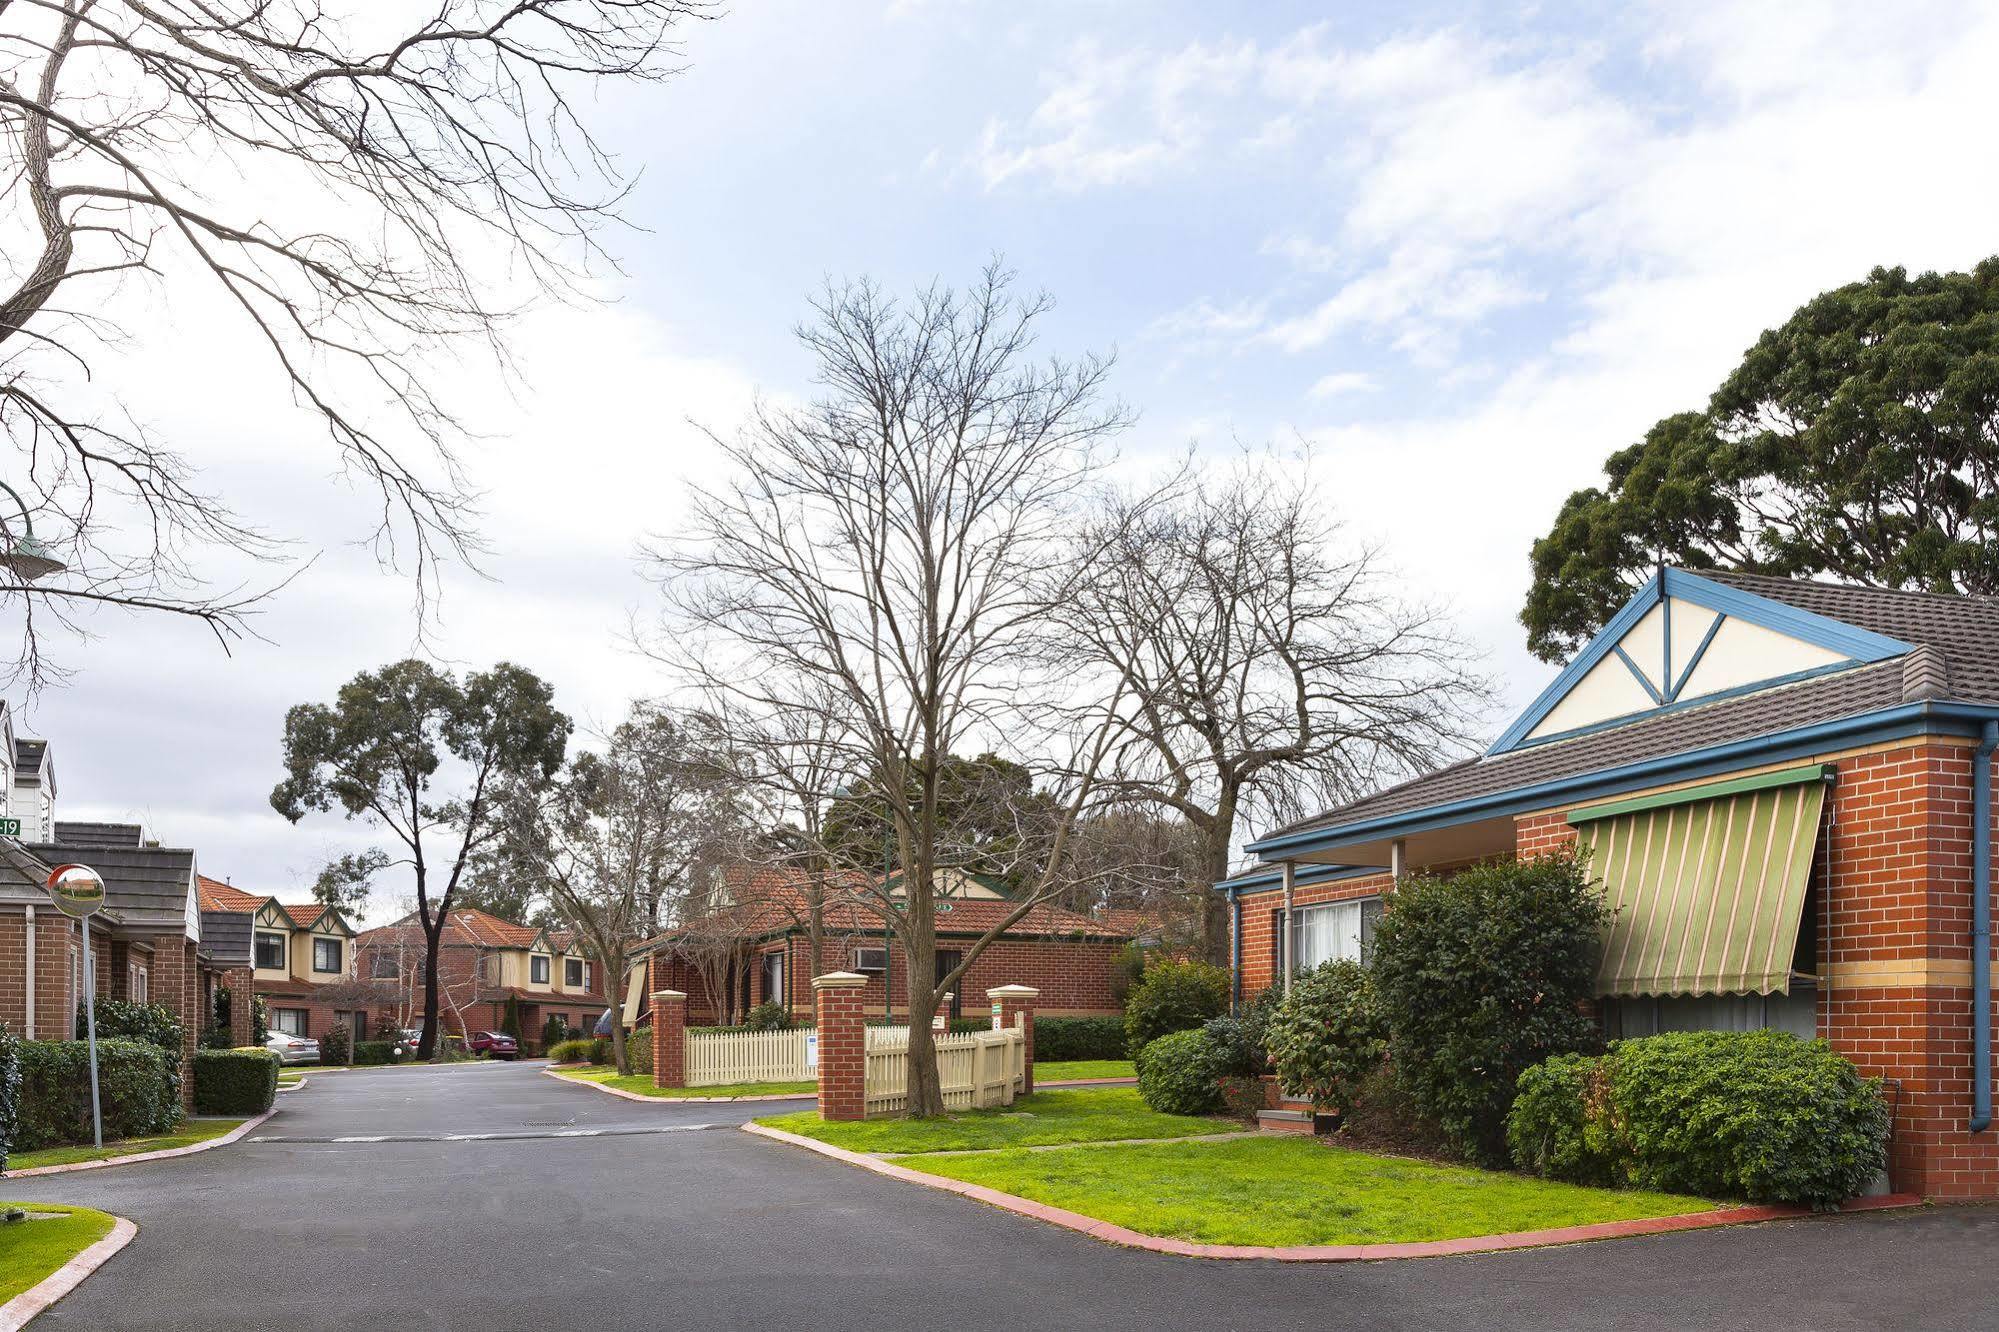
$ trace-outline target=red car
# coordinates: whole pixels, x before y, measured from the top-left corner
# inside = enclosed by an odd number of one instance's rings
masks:
[[[495,1059],[510,1060],[517,1059],[520,1053],[517,1041],[512,1037],[504,1033],[489,1031],[472,1032],[465,1049],[470,1053]]]

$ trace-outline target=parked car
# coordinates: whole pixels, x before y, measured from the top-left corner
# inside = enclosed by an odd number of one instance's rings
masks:
[[[513,1037],[504,1033],[491,1031],[478,1031],[471,1034],[465,1048],[469,1053],[496,1059],[508,1060],[517,1059],[520,1054],[518,1043]]]
[[[399,1061],[414,1058],[421,1038],[421,1030],[416,1028],[399,1030],[392,1042],[392,1059]]]
[[[265,1048],[277,1054],[282,1064],[297,1064],[316,1063],[320,1058],[320,1047],[317,1040],[309,1037],[297,1036],[279,1031],[271,1031],[267,1037]]]

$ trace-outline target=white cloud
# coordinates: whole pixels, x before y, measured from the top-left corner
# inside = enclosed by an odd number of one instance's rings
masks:
[[[1379,387],[1373,376],[1365,372],[1353,371],[1344,371],[1327,374],[1316,381],[1307,389],[1307,397],[1316,400],[1324,400],[1351,394],[1373,392]]]

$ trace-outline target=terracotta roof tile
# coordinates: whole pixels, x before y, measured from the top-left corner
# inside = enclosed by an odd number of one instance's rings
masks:
[[[272,899],[267,895],[260,895],[237,889],[226,883],[198,874],[197,887],[200,910],[208,911],[244,911],[253,912]]]

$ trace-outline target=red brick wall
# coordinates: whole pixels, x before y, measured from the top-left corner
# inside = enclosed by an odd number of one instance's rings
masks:
[[[1284,900],[1281,888],[1242,897],[1241,906],[1242,932],[1242,997],[1246,1001],[1281,980],[1282,956],[1278,948],[1277,917],[1281,912]],[[1293,898],[1296,907],[1379,896],[1391,886],[1391,876],[1386,871],[1378,874],[1295,888]]]
[[[990,1016],[985,990],[1009,984],[1027,985],[1041,991],[1035,1007],[1040,1016],[1109,1015],[1120,1011],[1110,991],[1113,969],[1124,944],[1108,940],[1019,939],[1002,937],[981,952],[954,986],[962,1015],[970,1019]],[[796,971],[791,984],[793,1011],[802,1018],[812,1011],[810,979],[813,975],[852,969],[853,946],[880,946],[828,939],[822,946],[819,966],[809,967],[809,943],[801,938],[793,940],[787,965]],[[898,1019],[908,1015],[908,964],[899,945],[890,949],[890,973],[887,979],[889,1005]],[[872,1018],[882,1014],[884,1001],[884,976],[868,972],[867,985],[859,990],[865,1010]],[[938,939],[938,949],[968,951],[972,941],[946,937]]]

